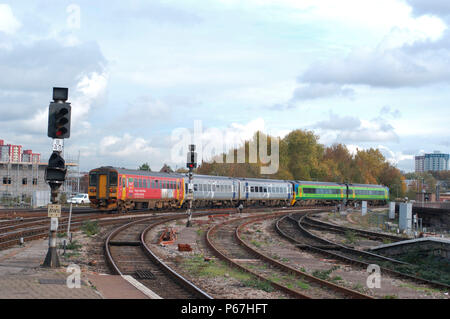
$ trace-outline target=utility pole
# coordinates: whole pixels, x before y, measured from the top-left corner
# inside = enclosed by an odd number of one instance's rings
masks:
[[[78,174],[77,178],[78,176],[77,181],[77,193],[80,193],[80,151],[79,149],[78,156]]]
[[[56,237],[58,225],[58,219],[61,215],[61,205],[57,204],[58,191],[62,184],[64,183],[67,171],[64,160],[61,154],[63,152],[64,138],[70,138],[70,122],[71,108],[70,103],[66,103],[68,96],[68,88],[59,88],[53,87],[53,102],[50,103],[49,107],[48,130],[48,137],[53,138],[53,143],[52,148],[53,152],[49,159],[47,167],[45,171],[45,179],[51,189],[51,204],[48,205],[48,215],[51,219],[49,239],[49,248],[42,267],[56,268],[61,266],[58,258],[56,243]]]
[[[189,171],[188,175],[189,179],[187,194],[186,198],[189,200],[188,211],[187,209],[188,218],[187,222],[186,227],[191,227],[192,209],[192,203],[194,195],[194,188],[192,182],[193,173],[193,169],[197,167],[197,154],[195,151],[195,146],[196,145],[193,144],[189,145],[189,151],[187,154],[187,167]]]

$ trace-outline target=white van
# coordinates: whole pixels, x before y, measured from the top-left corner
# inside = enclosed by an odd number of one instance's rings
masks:
[[[68,199],[67,202],[67,203],[80,204],[85,204],[90,203],[89,199],[88,194],[85,194],[82,193],[78,194],[73,197]]]

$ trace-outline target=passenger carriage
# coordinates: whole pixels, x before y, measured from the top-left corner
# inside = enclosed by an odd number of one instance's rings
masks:
[[[240,185],[239,188],[239,201],[246,206],[254,206],[258,205],[265,206],[289,206],[292,200],[293,186],[289,181],[265,179],[249,178],[239,178]]]
[[[386,186],[367,184],[348,184],[347,196],[347,200],[349,204],[359,201],[368,201],[369,205],[376,204],[385,204],[389,199],[389,190]]]
[[[347,188],[345,184],[323,182],[303,181],[294,181],[294,197],[295,201],[294,205],[298,206],[305,205],[313,205],[317,203],[327,205],[334,205],[344,201],[347,196]]]

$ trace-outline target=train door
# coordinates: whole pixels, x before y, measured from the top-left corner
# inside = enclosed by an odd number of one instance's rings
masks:
[[[107,178],[107,174],[99,174],[98,193],[98,198],[101,199],[106,199],[107,197],[107,182],[108,182]]]
[[[233,179],[232,185],[232,189],[233,195],[232,199],[234,200],[236,195],[236,187],[235,182]]]
[[[121,184],[122,190],[122,200],[125,200],[126,199],[127,183],[127,179],[125,175],[122,175],[122,186]]]
[[[246,200],[248,200],[249,194],[248,193],[249,189],[248,182],[245,183],[245,188]]]

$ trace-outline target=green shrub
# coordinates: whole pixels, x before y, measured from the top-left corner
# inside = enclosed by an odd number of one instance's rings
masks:
[[[85,221],[82,226],[81,229],[87,236],[91,236],[97,234],[99,231],[99,227],[97,221],[93,221],[87,220],[89,221]]]

